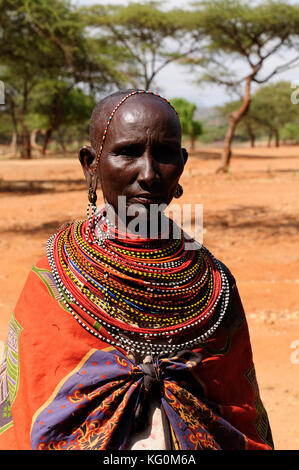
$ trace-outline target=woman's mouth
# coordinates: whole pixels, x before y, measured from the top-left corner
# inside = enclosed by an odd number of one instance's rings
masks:
[[[158,204],[162,203],[163,199],[163,198],[161,194],[141,193],[136,195],[135,195],[130,198],[130,202],[133,203],[146,204],[144,205],[153,204]]]

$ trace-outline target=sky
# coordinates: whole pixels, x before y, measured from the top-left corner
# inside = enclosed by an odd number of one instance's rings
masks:
[[[225,86],[208,84],[202,85],[195,83],[197,77],[195,73],[191,73],[188,68],[175,63],[171,63],[164,68],[157,76],[155,83],[156,88],[151,91],[157,91],[169,99],[176,97],[182,97],[197,104],[198,108],[219,106],[237,97],[232,97]],[[294,57],[294,52],[290,53],[284,53],[280,55],[277,54],[268,60],[262,76],[267,76],[274,67]],[[277,75],[271,79],[269,83],[285,80],[292,82],[299,81],[299,65],[298,67]],[[128,4],[129,0],[73,0],[72,3],[79,6],[97,4]],[[187,0],[164,0],[165,6],[171,8],[187,8],[189,3]],[[241,69],[241,74],[245,75],[241,68],[245,66],[243,62],[236,62],[234,65],[237,71]],[[290,0],[289,3],[295,4],[299,0]],[[253,91],[256,87],[257,86],[253,86]],[[134,0],[130,2],[134,4]],[[140,2],[143,0],[135,0]]]

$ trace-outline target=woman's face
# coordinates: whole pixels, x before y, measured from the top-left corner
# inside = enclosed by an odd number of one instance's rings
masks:
[[[186,153],[181,147],[181,131],[179,121],[173,109],[165,103],[156,98],[148,96],[136,96],[128,99],[116,112],[109,127],[98,169],[98,173],[104,197],[117,213],[119,195],[124,197],[127,210],[132,204],[142,204],[145,211],[149,211],[150,204],[163,204],[168,205],[172,199],[180,176],[183,170],[186,158]]]

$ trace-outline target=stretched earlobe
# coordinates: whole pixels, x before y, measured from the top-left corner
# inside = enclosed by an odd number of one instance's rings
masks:
[[[79,151],[78,153],[78,157],[81,164],[84,175],[87,182],[88,187],[90,187],[93,179],[94,178],[93,167],[93,163],[94,165],[97,157],[97,155],[95,151],[92,147],[88,146],[83,146]]]
[[[188,153],[186,149],[184,148],[182,148],[182,154],[184,161],[184,163],[185,165],[188,159]]]
[[[181,185],[178,182],[174,195],[175,198],[179,198],[181,197],[183,193],[183,189]]]

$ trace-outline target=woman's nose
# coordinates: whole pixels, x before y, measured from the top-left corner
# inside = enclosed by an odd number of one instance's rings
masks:
[[[157,168],[157,163],[154,158],[150,149],[147,149],[139,159],[139,166],[138,181],[141,186],[151,187],[155,182],[157,182],[159,178]]]

